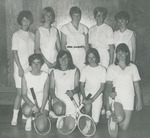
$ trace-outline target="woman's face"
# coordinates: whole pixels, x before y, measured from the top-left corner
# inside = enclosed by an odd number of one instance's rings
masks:
[[[63,54],[63,56],[59,58],[60,67],[64,67],[68,68],[69,59],[66,53],[64,56]]]
[[[51,23],[53,19],[53,16],[51,12],[47,12],[44,16],[44,19],[45,23]]]
[[[40,71],[41,67],[42,63],[41,65],[41,60],[40,59],[36,59],[32,62],[31,66],[33,71]]]
[[[99,26],[99,24],[103,24],[105,19],[105,17],[102,12],[98,12],[98,13],[95,17],[96,22]]]
[[[127,58],[128,53],[122,51],[118,51],[116,54],[118,60],[121,61],[126,61],[126,56]]]
[[[71,16],[73,22],[75,22],[79,23],[81,19],[81,15],[78,13],[73,13]]]
[[[124,19],[118,19],[117,22],[117,26],[118,24],[119,29],[123,29],[127,27],[128,21]]]
[[[94,67],[97,66],[96,60],[96,56],[92,53],[89,53],[87,57],[88,62],[90,66]]]
[[[24,17],[21,22],[22,26],[22,28],[24,31],[28,30],[28,29],[30,25],[30,20],[29,20],[25,17]]]

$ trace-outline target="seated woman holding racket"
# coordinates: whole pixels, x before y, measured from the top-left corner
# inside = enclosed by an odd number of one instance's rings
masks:
[[[75,107],[71,100],[70,100],[69,96],[74,96],[78,103],[79,101],[78,94],[77,94],[79,91],[79,78],[80,76],[78,68],[77,69],[73,63],[72,57],[69,51],[67,50],[61,50],[58,54],[57,56],[56,65],[50,75],[50,93],[52,97],[52,104],[54,111],[55,114],[59,116],[67,114],[71,114],[75,113]],[[61,104],[62,104],[62,110],[59,108],[60,106],[56,104],[55,108],[54,105],[57,102]],[[62,102],[59,102],[60,101]]]
[[[115,112],[116,119],[121,129],[125,131],[128,129],[130,122],[133,110],[134,110],[134,100],[136,104],[136,109],[137,111],[142,109],[142,97],[140,89],[139,82],[141,79],[139,75],[138,69],[137,69],[136,65],[130,62],[130,54],[128,46],[124,43],[122,43],[118,45],[116,49],[116,56],[115,63],[112,65],[110,65],[107,71],[107,87],[108,97],[114,98],[115,96],[114,110],[114,114]],[[112,87],[115,87],[115,94],[112,93]],[[108,98],[108,102],[109,100],[110,102],[110,98]],[[136,96],[136,102],[135,99],[135,94]],[[108,103],[109,106],[109,102]]]
[[[44,114],[46,109],[48,112],[48,106],[47,101],[48,97],[49,85],[49,75],[41,70],[41,66],[43,65],[44,61],[41,54],[34,54],[29,57],[29,65],[31,66],[32,70],[24,75],[23,79],[22,80],[22,95],[24,102],[28,104],[30,108],[22,109],[24,113],[29,114],[27,113],[31,114],[29,115],[31,117],[27,118],[26,124],[25,127],[26,132],[27,131],[31,131],[32,127],[31,123],[32,119],[31,115],[32,115],[32,112],[39,112],[39,110],[35,104],[30,90],[32,88],[34,89],[36,98],[37,100],[38,105],[40,109],[40,113]],[[31,112],[30,110],[31,108]]]
[[[99,119],[102,106],[103,101],[102,100],[102,93],[105,87],[106,77],[106,69],[98,63],[100,63],[100,57],[98,52],[95,48],[91,48],[87,51],[86,56],[86,61],[85,63],[86,65],[81,72],[80,84],[80,88],[82,93],[83,98],[83,102],[85,105],[85,112],[88,114],[90,112],[93,119],[96,124],[99,122]],[[85,98],[90,92],[92,95],[92,96],[89,100],[85,100]]]

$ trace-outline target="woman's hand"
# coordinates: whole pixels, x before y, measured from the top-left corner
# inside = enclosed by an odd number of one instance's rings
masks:
[[[33,112],[37,113],[39,111],[36,106],[33,106],[32,109]]]
[[[24,70],[21,68],[19,68],[18,73],[21,78],[22,78],[24,74]]]
[[[136,106],[136,110],[139,111],[143,108],[143,106],[142,102],[137,102]]]
[[[117,96],[117,93],[116,92],[112,92],[108,95],[113,99]]]
[[[74,93],[73,94],[73,90],[67,90],[66,93],[69,97],[73,97]]]
[[[81,102],[85,105],[92,104],[92,99],[88,99],[88,100],[85,99]]]

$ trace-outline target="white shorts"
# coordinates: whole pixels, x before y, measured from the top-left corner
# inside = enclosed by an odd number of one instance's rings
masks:
[[[102,95],[104,94],[101,94],[92,104],[92,117],[94,121],[94,122],[98,123],[100,118],[101,110],[103,102],[102,99]]]
[[[18,71],[18,67],[16,66],[14,66],[14,77],[16,88],[21,88],[21,82],[22,78],[19,76]],[[26,73],[30,71],[31,71],[31,67],[30,66],[28,67],[24,70],[24,73]]]
[[[121,103],[123,105],[123,109],[126,110],[134,110],[134,96],[131,96],[127,98],[120,98],[116,96],[115,101],[116,102]],[[109,102],[110,100],[110,104],[112,100],[113,99],[109,98],[110,99]]]

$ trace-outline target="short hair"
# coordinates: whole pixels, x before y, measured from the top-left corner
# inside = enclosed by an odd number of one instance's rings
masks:
[[[73,6],[75,7],[71,7],[69,12],[70,16],[71,16],[76,13],[79,13],[81,15],[82,14],[81,9],[77,6]]]
[[[33,53],[35,54],[30,55],[28,59],[29,65],[30,66],[31,66],[33,61],[36,59],[41,61],[41,67],[44,63],[44,60],[41,54],[37,53]]]
[[[114,17],[117,22],[119,19],[123,19],[128,21],[128,24],[130,20],[130,16],[128,12],[124,11],[119,11],[121,12],[116,13]]]
[[[88,58],[88,56],[91,52],[96,58],[96,63],[100,63],[100,57],[98,51],[94,48],[90,48],[86,53],[86,56],[85,60],[86,58],[85,64],[88,65],[89,65]]]
[[[96,7],[93,12],[94,16],[95,19],[96,17],[99,12],[103,13],[103,15],[106,19],[107,13],[108,13],[106,8],[104,7]]]
[[[69,59],[68,68],[70,69],[74,69],[75,67],[74,63],[73,65],[73,60],[71,55],[69,51],[67,50],[61,50],[60,52],[59,50],[56,60],[56,66],[53,68],[61,70],[60,63],[59,62],[59,58],[64,57],[62,56],[67,55]]]
[[[48,13],[50,12],[52,15],[52,22],[50,23],[54,23],[55,21],[55,13],[53,8],[51,7],[45,7],[42,11],[41,18],[41,22],[44,23],[45,21],[44,16]]]
[[[120,43],[116,48],[116,53],[117,55],[117,52],[121,51],[129,54],[127,55],[126,60],[125,62],[128,67],[131,61],[130,60],[130,52],[128,46],[124,43]],[[119,61],[117,58],[117,57],[116,55],[115,63],[115,65],[118,65]]]
[[[31,12],[32,11],[24,10],[20,12],[17,18],[17,21],[19,25],[22,25],[22,21],[24,17],[30,21],[30,24],[34,23],[33,22],[33,16]]]

